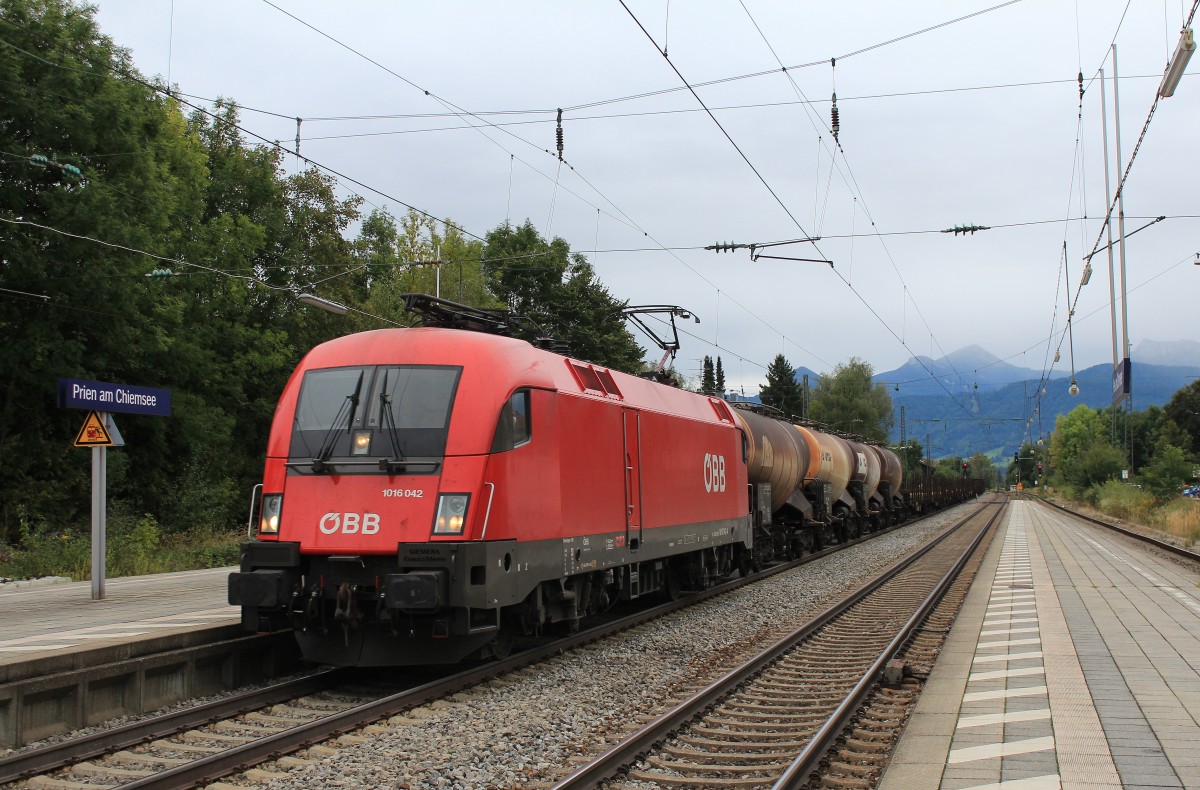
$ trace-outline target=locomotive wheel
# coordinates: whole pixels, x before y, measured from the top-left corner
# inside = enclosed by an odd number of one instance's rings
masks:
[[[667,601],[673,602],[680,599],[682,591],[682,583],[681,574],[679,569],[677,563],[668,561],[665,571],[665,582],[663,590],[663,594]]]
[[[519,625],[516,617],[505,609],[501,611],[498,634],[496,638],[491,645],[492,657],[497,660],[503,660],[510,655],[515,642]]]
[[[735,549],[737,554],[735,561],[737,570],[741,578],[746,578],[753,572],[753,565],[751,553],[739,544]]]

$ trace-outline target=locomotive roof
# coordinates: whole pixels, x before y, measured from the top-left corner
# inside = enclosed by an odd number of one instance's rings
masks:
[[[288,383],[280,400],[280,409],[293,408],[304,372],[311,369],[363,365],[405,364],[462,366],[463,372],[452,424],[468,412],[477,414],[490,428],[495,422],[495,410],[517,388],[530,387],[589,397],[636,409],[655,411],[707,422],[735,424],[727,406],[718,398],[711,398],[534,347],[525,341],[508,337],[454,329],[420,327],[373,330],[340,337],[317,346],[306,355]],[[282,448],[291,417],[279,414],[270,444],[276,448]]]

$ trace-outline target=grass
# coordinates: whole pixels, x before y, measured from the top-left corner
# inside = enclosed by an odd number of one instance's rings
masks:
[[[1200,542],[1200,501],[1194,498],[1181,498],[1170,502],[1156,511],[1151,518],[1151,526],[1166,532],[1181,539],[1190,545]]]
[[[239,560],[239,544],[244,538],[244,532],[237,530],[197,529],[184,533],[163,533],[156,521],[149,515],[134,518],[115,513],[107,520],[106,539],[106,574],[109,578],[234,565]],[[90,527],[59,529],[49,529],[46,524],[23,524],[17,546],[0,546],[0,578],[24,579],[45,576],[65,576],[77,581],[90,579],[91,553]]]

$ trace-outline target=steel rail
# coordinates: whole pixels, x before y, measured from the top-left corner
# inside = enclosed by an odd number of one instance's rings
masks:
[[[905,624],[831,716],[774,784],[773,790],[798,790],[809,782],[821,761],[861,706],[889,661],[899,652],[929,615],[970,559],[985,536],[1007,507],[1006,500],[988,520],[973,540]]]
[[[989,502],[961,520],[939,537],[908,557],[895,563],[877,577],[807,622],[792,633],[778,640],[749,661],[725,674],[688,699],[651,721],[553,785],[553,790],[562,790],[594,787],[674,732],[777,659],[806,639],[930,551],[950,534],[978,516],[995,502]]]
[[[113,751],[171,735],[226,718],[328,688],[344,680],[345,669],[328,669],[301,678],[239,694],[219,700],[55,744],[19,753],[0,759],[0,784],[5,784],[57,769]]]
[[[1129,537],[1149,544],[1162,550],[1200,563],[1200,553],[1189,550],[1158,539],[1154,537],[1110,523],[1078,512],[1057,503],[1036,495],[1029,495],[1033,499],[1058,509],[1075,517],[1112,530]]]

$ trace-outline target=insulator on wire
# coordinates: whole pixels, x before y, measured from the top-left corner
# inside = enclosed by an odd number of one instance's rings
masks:
[[[831,128],[835,143],[840,145],[839,136],[840,124],[838,107],[836,101],[836,92],[832,93],[831,114]]]
[[[562,111],[560,107],[557,112],[557,124],[556,135],[558,158],[560,162],[563,160],[563,152],[564,146],[563,142]]]
[[[1080,71],[1077,76],[1080,100],[1082,101],[1084,94],[1084,83],[1082,71]]]

